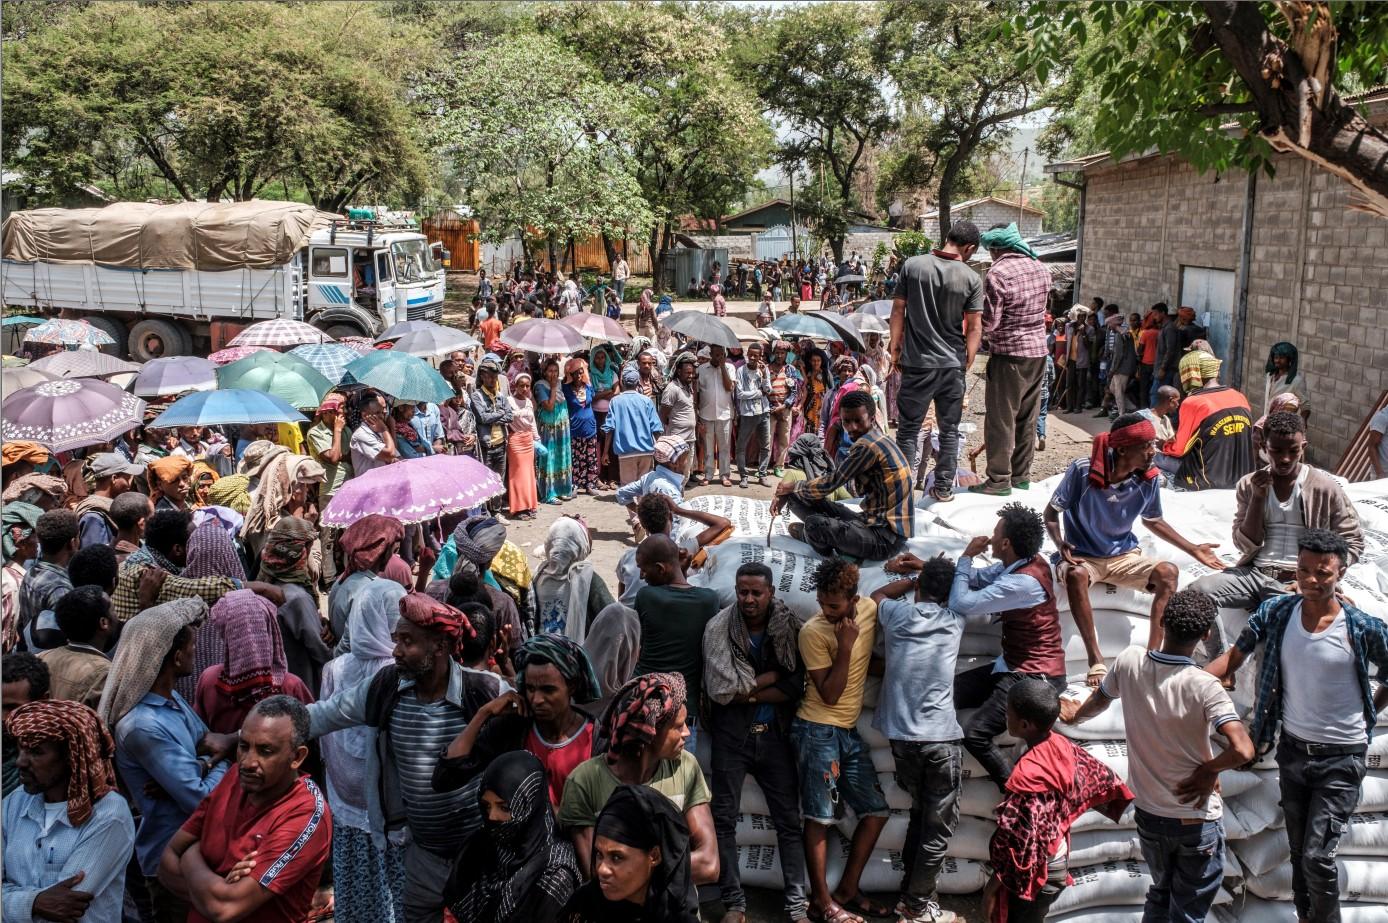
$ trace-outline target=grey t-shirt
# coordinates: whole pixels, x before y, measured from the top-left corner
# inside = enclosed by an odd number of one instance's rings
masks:
[[[902,267],[897,293],[907,299],[905,333],[900,363],[905,368],[962,368],[965,351],[963,320],[966,313],[982,312],[983,306],[983,287],[978,274],[961,260],[944,259],[931,253],[910,257]]]
[[[904,599],[885,599],[878,605],[878,612],[885,652],[885,675],[892,677],[892,683],[883,683],[872,725],[890,740],[926,742],[958,741],[963,735],[954,707],[953,684],[956,661],[965,618],[938,604]]]

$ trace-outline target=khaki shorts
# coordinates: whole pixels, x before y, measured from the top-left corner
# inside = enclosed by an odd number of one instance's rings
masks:
[[[1144,556],[1139,550],[1135,549],[1126,553],[1110,557],[1087,557],[1078,555],[1074,556],[1084,570],[1088,573],[1091,583],[1108,583],[1116,586],[1148,591],[1152,577],[1152,573],[1162,561]]]

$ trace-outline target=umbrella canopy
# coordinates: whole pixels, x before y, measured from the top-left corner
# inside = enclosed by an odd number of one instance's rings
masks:
[[[334,384],[301,358],[290,354],[265,351],[242,359],[218,369],[216,373],[218,387],[222,389],[241,389],[259,391],[278,397],[297,409],[316,409],[324,396]]]
[[[32,326],[44,323],[44,318],[24,315],[18,315],[14,316],[8,316],[3,318],[3,326],[7,327],[12,326]]]
[[[633,338],[618,322],[601,314],[594,314],[586,311],[567,316],[559,321],[578,331],[583,337],[592,341],[603,341],[617,343],[630,343]]]
[[[346,344],[340,342],[336,343],[300,345],[291,349],[287,355],[298,357],[324,376],[330,382],[335,385],[341,381],[347,366],[361,355],[359,351]]]
[[[757,328],[751,323],[743,318],[729,316],[719,319],[731,329],[741,342],[766,342],[767,338],[762,329]]]
[[[830,326],[839,334],[839,338],[854,350],[860,351],[866,348],[857,328],[854,324],[843,315],[833,311],[821,310],[807,311],[807,316],[819,319]]]
[[[850,320],[855,324],[861,334],[875,333],[885,335],[889,334],[889,325],[887,321],[876,315],[859,312],[849,315]]]
[[[406,334],[439,326],[436,322],[424,320],[406,320],[394,324],[389,327],[380,335],[376,338],[375,342],[380,343],[400,338]]]
[[[91,325],[83,320],[75,320],[54,318],[47,320],[25,332],[23,341],[27,343],[72,346],[101,346],[114,344],[114,339],[104,331]]]
[[[1,407],[3,441],[28,440],[45,445],[55,452],[67,451],[113,440],[141,424],[146,402],[111,383],[97,379],[79,378],[47,381],[15,392],[7,397]]]
[[[500,336],[501,340],[511,346],[522,350],[544,354],[568,354],[586,348],[584,338],[575,328],[558,320],[544,319],[531,319],[519,322],[503,331]]]
[[[479,345],[478,341],[464,331],[436,324],[431,324],[427,327],[406,332],[395,339],[392,347],[393,351],[421,357],[437,356],[458,350],[466,350],[474,348]]]
[[[320,517],[319,525],[343,528],[369,514],[379,514],[395,518],[404,524],[411,524],[472,508],[503,492],[505,488],[499,477],[480,462],[466,455],[435,455],[406,460],[374,469],[349,480],[336,491]]]
[[[161,357],[146,362],[134,382],[133,393],[142,397],[154,397],[178,395],[190,391],[203,391],[216,389],[216,365],[205,358],[188,356],[183,357]]]
[[[781,336],[808,337],[836,340],[843,340],[836,329],[819,318],[803,312],[801,313],[787,313],[776,319],[769,328]]]
[[[883,299],[864,303],[858,308],[858,313],[872,315],[881,318],[889,318],[891,313],[893,301],[892,299]]]
[[[101,378],[128,373],[138,373],[141,369],[141,364],[128,362],[102,352],[85,350],[65,350],[34,361],[30,364],[30,368],[46,372],[57,378]]]
[[[849,272],[840,275],[835,278],[834,283],[839,285],[848,284],[862,283],[867,280],[863,275]]]
[[[338,344],[346,347],[352,350],[358,355],[362,355],[370,352],[375,349],[375,343],[369,338],[361,336],[346,336],[338,339]]]
[[[1,389],[6,396],[24,388],[28,388],[46,381],[54,380],[56,376],[31,367],[3,368],[3,384]]]
[[[0,360],[0,364],[5,368],[17,368],[27,366],[29,363],[27,359],[21,357],[9,355],[4,355]]]
[[[334,342],[333,338],[310,324],[286,318],[277,318],[261,322],[249,326],[228,343],[232,346],[264,346],[274,348],[280,348],[309,343],[327,343]]]
[[[235,389],[198,392],[179,398],[149,424],[156,428],[172,428],[186,426],[207,426],[229,424],[291,423],[303,422],[308,419],[278,397],[257,391]]]
[[[376,389],[401,400],[413,402],[440,402],[453,397],[454,391],[437,371],[422,359],[394,350],[375,350],[349,363],[342,383],[357,383]]]
[[[209,361],[218,366],[229,364],[259,352],[270,351],[268,346],[232,346],[212,353],[207,357]]]
[[[700,342],[732,348],[739,348],[741,344],[737,335],[723,320],[705,312],[694,310],[683,310],[674,312],[664,317],[661,322],[665,327],[690,339]]]

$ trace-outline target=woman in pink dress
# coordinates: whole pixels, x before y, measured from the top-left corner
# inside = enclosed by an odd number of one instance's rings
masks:
[[[512,413],[507,442],[508,508],[512,517],[522,520],[533,520],[538,507],[535,461],[535,448],[539,434],[531,392],[531,374],[523,371],[512,380],[510,398]]]

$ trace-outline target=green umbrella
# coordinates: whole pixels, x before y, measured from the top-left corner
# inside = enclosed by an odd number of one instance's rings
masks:
[[[256,353],[217,369],[216,376],[218,389],[243,389],[268,393],[299,409],[316,409],[333,385],[327,378],[298,356],[270,351]]]

